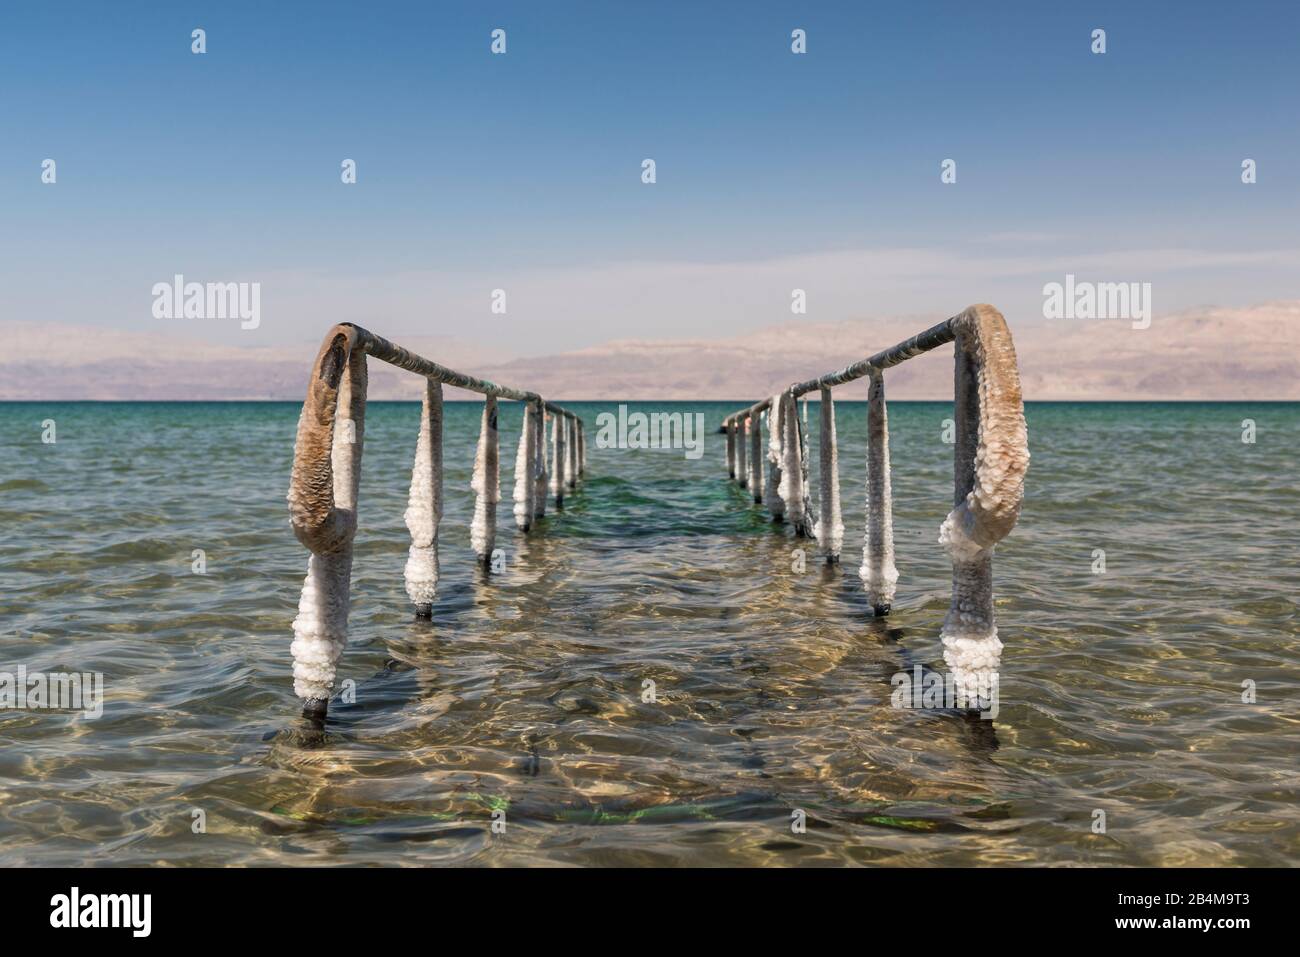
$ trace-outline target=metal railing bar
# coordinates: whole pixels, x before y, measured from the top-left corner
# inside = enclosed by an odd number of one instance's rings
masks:
[[[351,323],[340,323],[356,331],[356,344],[369,355],[405,370],[430,378],[436,379],[444,384],[481,394],[523,402],[541,402],[548,411],[566,417],[580,419],[572,412],[544,399],[537,393],[515,389],[456,371],[412,352],[364,328]]]

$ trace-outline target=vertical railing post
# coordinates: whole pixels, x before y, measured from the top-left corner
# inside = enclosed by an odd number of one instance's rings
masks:
[[[304,714],[324,717],[336,675],[336,667],[347,641],[353,542],[357,524],[357,503],[363,446],[367,378],[366,355],[356,344],[354,335],[342,331],[322,346],[299,422],[289,500],[295,533],[312,552],[293,628],[294,637],[291,646],[295,692],[304,702]],[[338,409],[345,409],[346,419],[337,420]]]
[[[746,429],[747,418],[738,415],[732,420],[735,427],[735,479],[741,488],[746,488],[748,484],[747,447],[749,441]]]
[[[940,529],[940,540],[953,560],[953,589],[951,605],[941,630],[945,661],[953,677],[960,703],[997,701],[1001,649],[995,620],[992,585],[992,555],[994,546],[1015,526],[1023,494],[1023,482],[1029,459],[1020,384],[1014,350],[1003,316],[989,305],[971,307],[953,321],[955,332],[954,396],[956,436],[954,455],[954,507]]]
[[[535,439],[532,420],[533,414],[533,404],[525,401],[522,405],[522,424],[515,465],[515,482],[513,496],[513,512],[517,527],[525,533],[531,529],[535,507],[533,500],[535,488],[535,472],[533,460],[535,453]]]
[[[545,424],[547,415],[543,401],[539,400],[534,406],[533,425],[535,431],[534,488],[534,522],[545,516],[548,491],[548,470],[547,463],[548,447]]]
[[[831,389],[823,386],[820,390],[819,479],[819,515],[816,530],[816,537],[828,564],[838,563],[841,555],[844,531],[841,510],[840,491],[838,477],[838,454],[834,404]]]
[[[805,488],[804,448],[797,402],[793,394],[787,391],[781,394],[781,409],[779,417],[781,432],[781,469],[778,493],[783,504],[785,517],[790,521],[796,537],[807,537],[810,533]]]
[[[566,474],[567,486],[570,490],[576,489],[578,477],[578,454],[577,423],[576,417],[568,414],[565,418],[566,424],[566,450],[567,454],[566,467]]]
[[[996,696],[1001,647],[994,615],[991,562],[993,547],[1015,527],[1022,501],[1029,454],[1020,379],[1012,339],[1004,317],[990,305],[978,304],[874,355],[817,378],[794,384],[785,392],[733,415],[727,426],[735,419],[743,443],[745,417],[750,417],[749,487],[755,501],[767,504],[776,522],[787,516],[799,531],[801,506],[804,522],[812,522],[823,551],[832,562],[842,545],[836,469],[837,452],[832,387],[869,376],[866,530],[860,574],[876,615],[888,614],[894,601],[898,575],[894,562],[888,421],[882,372],[900,363],[954,341],[956,353],[954,378],[956,427],[954,507],[942,524],[939,539],[954,563],[952,601],[942,629],[944,656],[962,699],[986,700]],[[821,491],[815,512],[807,499],[807,433],[797,425],[795,408],[784,397],[804,397],[804,422],[807,418],[807,393],[821,389]],[[764,409],[767,417],[769,442],[764,456],[759,436]],[[764,480],[762,459],[769,464]]]
[[[314,362],[297,428],[288,496],[289,513],[295,536],[310,552],[291,643],[295,692],[304,700],[304,714],[323,720],[335,682],[338,662],[347,642],[351,576],[365,422],[368,356],[424,377],[425,387],[405,518],[412,539],[403,576],[406,591],[419,617],[430,617],[439,577],[439,527],[443,509],[443,385],[453,385],[485,396],[472,485],[476,495],[470,542],[479,559],[490,567],[497,534],[496,523],[500,498],[499,401],[503,398],[526,403],[516,457],[515,520],[527,532],[544,513],[547,494],[545,415],[547,404],[540,396],[457,372],[411,352],[352,323],[341,323],[330,328]],[[554,405],[556,503],[562,502],[565,483],[572,489],[585,466],[585,442],[578,416]]]
[[[970,698],[991,694],[996,681],[1002,643],[998,638],[994,615],[992,585],[992,548],[978,548],[959,539],[948,545],[953,564],[953,589],[951,605],[941,632],[945,658],[960,692]],[[974,355],[958,342],[955,351],[954,400],[955,437],[954,464],[954,509],[960,508],[973,490],[975,482],[975,459],[979,441],[980,412],[979,405],[979,384]]]
[[[888,422],[883,377],[879,371],[873,371],[870,378],[868,416],[866,535],[862,563],[859,572],[875,614],[881,616],[889,614],[894,599],[898,574],[894,563]]]
[[[736,475],[736,420],[734,416],[726,420],[726,446],[727,466],[730,479],[735,479]]]
[[[781,395],[773,396],[766,413],[768,437],[767,462],[767,475],[764,493],[764,502],[772,516],[773,522],[782,522],[784,518],[784,504],[779,493],[782,473],[782,450]]]
[[[497,417],[498,413],[496,396],[488,395],[485,399],[482,414],[480,436],[476,454],[471,486],[476,495],[474,514],[471,527],[471,545],[481,563],[486,567],[490,567],[496,532],[497,504],[499,500],[499,435]]]
[[[805,399],[803,421],[797,424],[797,433],[799,441],[800,457],[801,485],[804,509],[805,534],[809,537],[815,537],[815,530],[818,520],[817,508],[813,500],[809,478],[811,465],[807,425],[807,402]]]
[[[552,438],[553,442],[552,459],[551,492],[554,497],[556,510],[562,509],[563,505],[566,482],[565,472],[566,462],[566,450],[564,417],[557,413],[552,419]]]
[[[411,541],[404,573],[405,589],[415,608],[416,617],[430,618],[439,575],[438,532],[442,511],[442,441],[443,415],[441,382],[426,378],[421,411],[420,431],[418,436],[407,507],[404,518],[411,535]]]
[[[749,455],[750,461],[749,490],[755,504],[761,504],[763,500],[763,464],[761,419],[759,414],[751,414],[748,418],[748,423],[750,447]]]

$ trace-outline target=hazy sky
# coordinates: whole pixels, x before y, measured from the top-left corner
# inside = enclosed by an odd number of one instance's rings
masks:
[[[789,322],[790,289],[807,288],[810,320],[907,313],[940,319],[975,301],[994,301],[1014,322],[1041,319],[1041,286],[1071,271],[1088,280],[1153,282],[1156,311],[1300,296],[1300,5],[1293,3],[430,3],[49,3],[0,7],[0,319],[41,319],[261,345],[317,338],[332,321],[357,320],[389,335],[445,335],[499,346],[508,355],[581,347],[615,337],[729,336],[748,323]],[[150,288],[179,272],[196,281],[260,281],[262,326],[242,333],[232,321],[153,319]],[[489,314],[490,291],[507,290],[508,315]],[[807,30],[808,54],[791,54],[790,31]],[[507,54],[491,55],[489,33],[507,30]],[[344,158],[357,160],[358,184],[339,182]],[[1257,160],[1258,184],[1241,184],[1240,163]],[[191,54],[193,28],[207,30],[207,54]],[[57,160],[57,184],[41,184],[43,159]],[[957,160],[957,183],[940,183],[940,163]],[[656,160],[658,183],[641,183],[642,159]],[[1106,29],[1107,53],[1090,52],[1090,32]]]

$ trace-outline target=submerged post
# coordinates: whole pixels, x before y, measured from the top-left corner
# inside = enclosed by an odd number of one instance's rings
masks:
[[[490,567],[492,553],[495,543],[497,508],[499,500],[499,448],[496,398],[490,395],[485,398],[482,414],[480,434],[471,485],[472,489],[476,494],[475,507],[471,530],[471,544],[480,562],[486,567]]]
[[[898,574],[895,566],[892,527],[892,500],[890,479],[889,438],[883,375],[874,371],[870,377],[868,416],[866,530],[862,563],[859,572],[876,616],[888,615],[894,600]]]
[[[838,455],[834,403],[830,388],[823,386],[820,391],[819,478],[819,517],[815,532],[818,543],[828,564],[838,563],[841,555],[844,528],[842,519],[840,493],[838,477]]]
[[[548,452],[545,423],[547,417],[543,406],[539,403],[535,411],[533,425],[536,435],[536,451],[534,481],[534,502],[535,506],[534,519],[539,519],[545,516],[548,490],[548,471],[547,458]]]
[[[732,420],[736,431],[735,452],[735,480],[742,489],[748,485],[747,447],[749,439],[746,430],[748,419],[737,417]]]
[[[736,421],[734,417],[727,420],[726,425],[726,450],[729,478],[734,480],[736,476]]]
[[[958,695],[987,700],[998,689],[1001,645],[995,621],[992,588],[992,555],[994,546],[1012,530],[1018,518],[1029,457],[1020,383],[1014,347],[1003,316],[990,306],[974,306],[952,321],[956,335],[955,388],[955,417],[957,432],[955,455],[954,507],[942,525],[939,539],[953,560],[953,596],[942,630],[944,657],[956,681]]]
[[[421,420],[405,520],[412,538],[404,574],[406,591],[415,608],[416,617],[431,618],[438,577],[438,528],[442,513],[442,439],[443,417],[441,382],[426,379],[421,414]]]
[[[763,500],[763,465],[761,425],[760,417],[758,413],[751,412],[747,417],[749,432],[750,447],[749,456],[750,461],[749,490],[755,504],[761,504]]]
[[[292,655],[295,693],[304,700],[304,713],[324,715],[336,672],[336,666],[346,644],[353,542],[357,524],[357,503],[363,443],[367,377],[366,358],[351,330],[336,326],[319,351],[298,426],[293,470],[288,501],[295,534],[311,551],[297,615],[293,623]],[[336,419],[339,408],[346,416],[341,422]]]
[[[783,522],[785,506],[780,496],[779,491],[782,475],[782,446],[783,428],[781,422],[781,410],[780,395],[771,398],[767,411],[768,443],[767,458],[767,476],[764,494],[764,503],[771,514],[774,522]]]
[[[535,508],[533,497],[535,490],[534,472],[535,440],[532,420],[534,412],[532,403],[523,403],[523,418],[516,456],[513,512],[517,527],[525,533],[531,529]]]

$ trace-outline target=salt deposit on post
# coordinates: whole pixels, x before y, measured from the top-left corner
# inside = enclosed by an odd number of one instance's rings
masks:
[[[499,452],[497,418],[497,404],[494,396],[487,395],[482,412],[480,433],[471,485],[472,490],[476,493],[475,509],[471,529],[471,544],[480,561],[488,565],[495,543],[497,504],[499,500]]]
[[[726,431],[726,452],[729,477],[733,479],[736,477],[736,426],[735,419],[733,418],[727,421],[725,425]]]
[[[312,551],[293,629],[294,688],[308,713],[323,715],[336,672],[336,666],[346,644],[353,539],[357,525],[357,500],[363,444],[367,378],[366,355],[352,348],[356,337],[345,330],[328,336],[317,357],[316,369],[299,422],[289,504],[295,535]],[[343,423],[336,422],[338,408],[346,411]]]
[[[743,488],[747,487],[749,479],[747,461],[747,453],[748,437],[746,431],[747,418],[732,418],[732,424],[736,431],[735,450],[735,466],[734,477],[737,483]]]
[[[567,485],[569,489],[575,489],[578,481],[579,465],[579,448],[578,431],[576,420],[571,416],[566,416],[566,445],[568,458],[566,467]]]
[[[784,503],[779,493],[781,479],[783,455],[782,446],[781,404],[779,394],[770,399],[767,411],[768,439],[767,460],[767,480],[764,492],[764,503],[772,515],[774,521],[782,521],[784,516]]]
[[[533,415],[533,427],[535,432],[534,487],[534,520],[544,517],[546,510],[548,476],[547,455],[547,446],[545,424],[547,416],[543,406],[538,404]]]
[[[535,455],[535,439],[532,420],[533,414],[533,403],[523,403],[523,420],[516,454],[513,514],[518,528],[526,533],[531,527],[535,507],[533,500],[535,484],[533,459]]]
[[[763,458],[761,422],[759,413],[752,412],[747,416],[750,433],[750,444],[749,459],[750,471],[748,487],[754,503],[761,504],[763,500]]]
[[[551,485],[550,490],[554,498],[557,510],[562,508],[566,484],[566,453],[565,430],[562,415],[557,415],[553,418],[552,427],[552,438],[553,444]]]
[[[781,465],[779,482],[777,491],[783,506],[784,515],[791,524],[797,537],[806,537],[809,533],[805,504],[803,444],[800,432],[799,415],[795,397],[789,391],[780,396],[780,410],[779,419],[782,436],[780,450]]]
[[[815,533],[822,554],[829,563],[838,563],[841,554],[844,530],[842,518],[838,472],[838,456],[834,404],[830,388],[822,387],[820,391],[819,478],[819,515]]]
[[[406,591],[419,617],[430,617],[438,579],[438,528],[442,513],[442,428],[443,422],[442,387],[439,381],[428,379],[425,384],[420,427],[405,518],[412,539],[404,574]]]
[[[859,573],[877,616],[887,614],[893,604],[898,574],[894,564],[888,425],[882,374],[872,373],[870,383],[868,414],[866,533],[864,538],[863,559]]]

